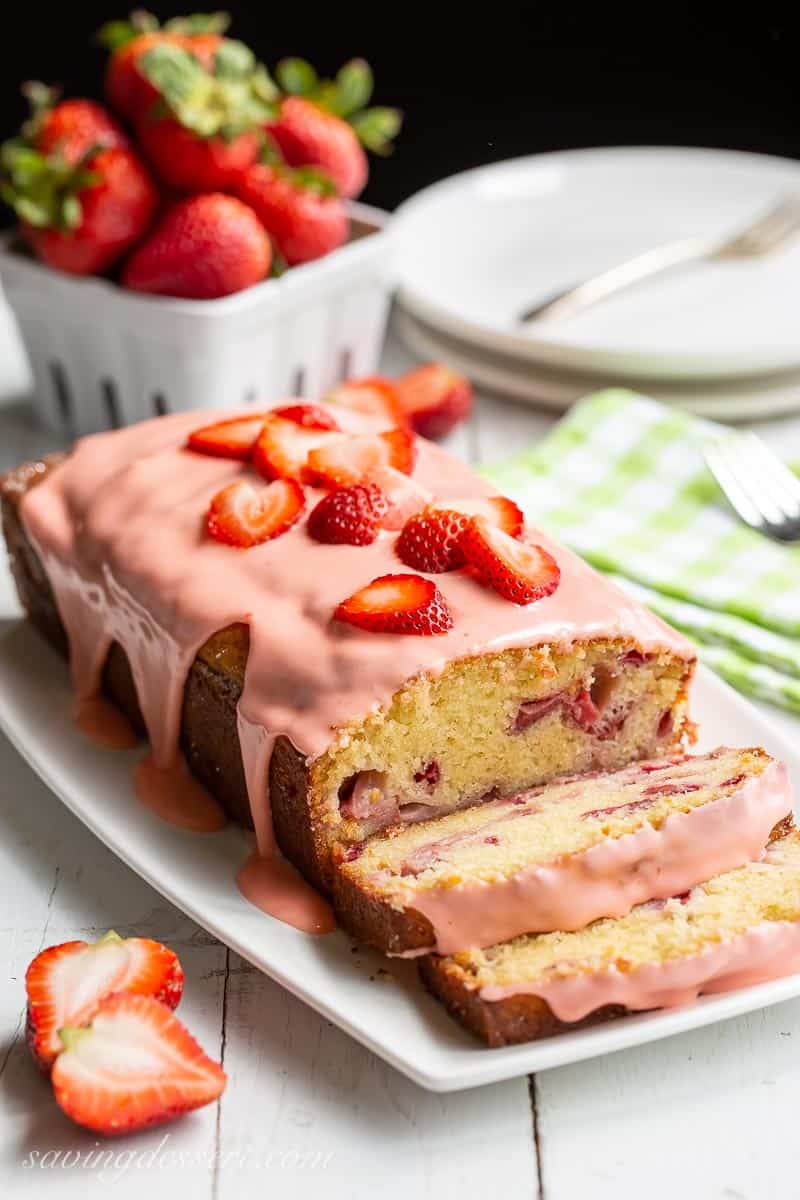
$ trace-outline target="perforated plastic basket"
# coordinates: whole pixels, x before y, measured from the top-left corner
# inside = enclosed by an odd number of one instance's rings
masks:
[[[384,336],[393,279],[391,234],[380,211],[356,204],[350,206],[354,229],[351,241],[330,255],[240,293],[215,301],[172,300],[131,293],[105,279],[74,277],[51,270],[27,256],[9,236],[0,242],[0,276],[30,359],[35,385],[33,402],[44,424],[76,434],[132,423],[151,416],[193,408],[231,408],[290,395],[316,397],[343,378],[375,371]]]

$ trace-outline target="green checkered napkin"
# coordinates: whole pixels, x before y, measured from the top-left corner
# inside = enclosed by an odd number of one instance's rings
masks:
[[[779,545],[748,529],[735,517],[702,459],[702,445],[722,432],[720,427],[627,391],[614,388],[584,399],[540,444],[484,472],[496,485],[523,505],[530,518],[562,540],[696,642],[702,659],[737,689],[800,713],[800,550]]]

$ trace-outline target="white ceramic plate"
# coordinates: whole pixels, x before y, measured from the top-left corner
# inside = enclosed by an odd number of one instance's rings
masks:
[[[620,384],[703,417],[719,421],[738,422],[773,418],[800,410],[800,374],[797,370],[762,376],[743,376],[732,379],[708,379],[699,381],[647,379],[626,374],[623,382],[618,375],[605,375],[562,369],[526,360],[517,360],[468,343],[438,331],[404,310],[398,309],[393,318],[394,328],[413,353],[423,359],[441,360],[490,392],[521,401],[535,408],[562,413],[592,392]]]
[[[523,334],[515,318],[537,300],[638,253],[680,237],[730,234],[787,194],[800,190],[800,162],[739,152],[645,147],[580,150],[521,158],[460,174],[426,189],[401,206],[396,216],[401,302],[412,313],[442,331],[513,357],[567,367],[637,373],[640,377],[681,378],[756,373],[792,368],[800,363],[800,242],[767,259],[698,265],[657,279],[568,319],[533,326]]]
[[[99,750],[75,732],[66,666],[32,629],[14,618],[0,620],[0,726],[42,779],[81,820],[127,864],[199,924],[416,1082],[434,1091],[454,1091],[573,1062],[667,1036],[800,995],[800,975],[706,1000],[682,1009],[634,1016],[531,1044],[497,1050],[483,1048],[456,1025],[418,983],[412,962],[391,962],[369,952],[354,953],[350,940],[340,933],[314,939],[260,913],[240,896],[233,877],[249,849],[248,835],[233,826],[215,835],[187,834],[164,824],[135,801],[131,785],[131,769],[141,751],[111,752]],[[701,669],[695,689],[695,716],[701,720],[704,745],[760,742],[789,763],[796,786],[800,785],[800,757],[757,711],[709,673]],[[5,578],[0,577],[0,594],[10,594]]]

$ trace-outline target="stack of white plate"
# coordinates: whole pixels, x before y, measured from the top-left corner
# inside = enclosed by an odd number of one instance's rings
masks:
[[[551,409],[563,409],[594,388],[615,384],[633,387],[705,415],[726,419],[755,419],[800,409],[800,239],[766,258],[696,263],[653,279],[573,316],[522,326],[519,314],[558,291],[654,247],[680,238],[731,235],[788,194],[800,194],[800,163],[748,153],[680,148],[602,148],[526,157],[463,173],[424,190],[403,205],[396,217],[400,279],[398,329],[415,352],[444,359],[487,388]]]

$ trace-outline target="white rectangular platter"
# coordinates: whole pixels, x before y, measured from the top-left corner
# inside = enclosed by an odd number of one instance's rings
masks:
[[[707,999],[682,1009],[636,1015],[522,1046],[488,1051],[460,1029],[418,983],[412,962],[392,962],[358,949],[340,932],[321,938],[309,937],[259,912],[240,896],[233,877],[251,847],[250,836],[233,825],[214,835],[185,833],[166,825],[136,802],[131,782],[133,764],[142,751],[110,752],[95,748],[76,731],[66,666],[32,629],[18,619],[6,573],[0,579],[0,726],[46,784],[118,856],[186,914],[286,988],[423,1087],[442,1092],[465,1089],[593,1057],[702,1026],[800,995],[800,975]],[[695,684],[693,713],[701,728],[701,746],[761,744],[788,763],[796,789],[800,789],[800,755],[758,710],[703,668]]]

